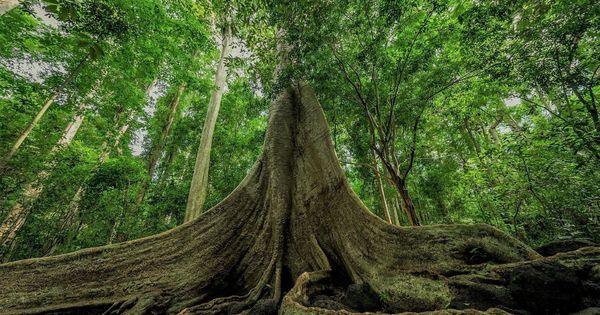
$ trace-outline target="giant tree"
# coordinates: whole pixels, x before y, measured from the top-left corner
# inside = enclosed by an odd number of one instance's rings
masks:
[[[456,297],[451,279],[460,270],[461,277],[480,270],[482,265],[469,266],[467,262],[474,248],[499,264],[492,272],[496,277],[505,267],[504,263],[516,263],[540,257],[524,245],[500,231],[485,225],[466,225],[401,228],[390,225],[370,213],[353,193],[336,157],[325,117],[313,92],[304,84],[296,84],[271,104],[269,123],[262,154],[250,172],[234,192],[212,209],[194,220],[168,232],[135,241],[53,257],[11,263],[0,266],[3,284],[0,298],[3,313],[34,314],[48,312],[73,312],[102,313],[116,311],[129,314],[145,314],[151,312],[170,314],[214,314],[236,309],[233,314],[252,307],[258,300],[271,299],[276,304],[294,284],[296,278],[305,272],[328,271],[336,281],[368,284],[377,292],[384,294],[387,302],[401,301],[406,294],[412,294],[409,287],[390,285],[397,280],[439,287],[440,297],[421,296],[421,306],[440,309]],[[299,312],[306,310],[294,291],[283,299],[282,312]],[[424,276],[424,272],[448,276],[434,279]],[[318,275],[313,273],[307,276],[312,279]]]

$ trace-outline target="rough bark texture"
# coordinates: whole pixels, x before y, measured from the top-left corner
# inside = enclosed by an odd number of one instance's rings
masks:
[[[245,312],[259,299],[279,299],[293,287],[296,279],[305,272],[325,271],[340,283],[367,283],[379,294],[386,293],[389,301],[402,299],[404,291],[396,286],[415,276],[423,278],[421,282],[433,286],[425,292],[447,292],[447,284],[440,278],[484,270],[484,265],[469,266],[469,254],[475,247],[499,265],[541,258],[538,254],[505,233],[486,225],[465,225],[416,227],[398,227],[389,224],[369,212],[352,190],[336,156],[326,120],[314,93],[306,84],[296,84],[271,104],[269,121],[262,154],[245,179],[225,200],[196,219],[177,228],[151,237],[52,257],[14,262],[0,266],[0,314],[109,314],[117,309],[119,314],[222,314]],[[293,289],[283,301],[281,313],[288,314],[302,311],[302,305],[289,305]],[[447,297],[443,297],[432,302],[442,310]],[[324,310],[313,309],[309,314],[331,314]]]
[[[207,114],[204,124],[200,143],[195,164],[194,173],[191,186],[184,221],[188,222],[199,216],[202,212],[206,197],[208,182],[208,174],[210,162],[210,154],[214,130],[225,86],[225,82],[227,74],[226,72],[225,59],[230,55],[232,40],[232,33],[231,28],[224,28],[222,34],[222,48],[215,78],[215,88],[211,93]]]

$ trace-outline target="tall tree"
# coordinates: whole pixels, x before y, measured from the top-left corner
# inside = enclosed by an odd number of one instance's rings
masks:
[[[169,102],[168,113],[156,143],[152,145],[149,155],[150,155],[147,169],[148,171],[148,175],[142,182],[142,184],[138,191],[138,195],[136,201],[136,207],[140,206],[143,200],[157,165],[158,161],[164,150],[168,136],[179,108],[179,105],[183,96],[187,84],[184,80],[179,86]],[[195,62],[200,51],[196,50],[192,57],[192,62]]]
[[[221,99],[225,89],[227,71],[225,63],[231,51],[232,39],[232,32],[230,26],[222,26],[221,32],[222,46],[216,73],[214,87],[211,93],[208,109],[202,132],[202,136],[196,158],[193,177],[187,204],[185,216],[185,223],[199,216],[202,212],[206,199],[208,180],[208,173],[210,162],[210,154],[215,126],[221,103]]]

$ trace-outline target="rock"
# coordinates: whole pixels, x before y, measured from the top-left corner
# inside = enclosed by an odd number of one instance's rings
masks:
[[[570,314],[573,315],[600,315],[600,308],[596,307],[591,307],[593,308],[588,308],[584,310],[574,313]]]
[[[580,248],[587,247],[595,247],[600,246],[589,239],[559,239],[550,242],[538,248],[536,251],[543,256],[547,257],[552,256],[558,253],[574,251]]]
[[[373,291],[371,287],[367,284],[351,284],[347,289],[344,297],[341,302],[351,308],[356,310],[360,312],[365,312],[370,311],[375,312],[379,310],[381,305],[379,297],[377,293]]]
[[[514,299],[521,308],[525,309],[535,314],[567,314],[582,308],[581,305],[582,296],[581,287],[581,282],[577,277],[575,271],[555,261],[536,261],[518,266],[512,271],[510,279],[509,289]]]
[[[310,306],[336,311],[345,310],[349,312],[356,312],[353,310],[349,307],[339,302],[338,302],[331,300],[317,300]]]
[[[486,310],[501,305],[512,309],[517,307],[517,306],[513,299],[509,290],[503,286],[481,283],[475,283],[468,286],[459,293],[450,303],[449,308],[456,309],[469,309]]]
[[[277,309],[278,303],[276,300],[270,299],[262,299],[257,302],[251,309],[248,315],[276,315],[277,313]]]

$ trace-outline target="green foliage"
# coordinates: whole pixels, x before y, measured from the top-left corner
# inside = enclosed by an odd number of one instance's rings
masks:
[[[157,234],[182,223],[219,51],[217,31],[224,25],[233,27],[235,54],[227,60],[231,73],[214,134],[206,209],[211,208],[232,192],[259,156],[267,120],[269,101],[292,80],[306,80],[317,93],[331,127],[335,148],[352,187],[373,213],[385,219],[375,174],[367,163],[386,175],[380,156],[374,160],[372,150],[388,147],[387,159],[395,158],[422,224],[489,223],[534,246],[564,235],[599,239],[600,225],[600,120],[598,116],[600,7],[586,1],[456,1],[452,0],[378,1],[199,1],[117,0],[46,0],[40,4],[31,3],[0,16],[0,154],[4,154],[68,74],[88,54],[90,58],[73,81],[68,84],[0,176],[0,216],[4,216],[23,199],[23,192],[31,182],[44,187],[39,197],[29,204],[31,211],[12,248],[0,254],[7,260],[54,254]],[[383,187],[388,205],[402,225],[408,224],[397,189],[384,177]],[[69,147],[52,150],[78,111],[86,117]],[[289,44],[288,65],[275,80],[275,67],[284,57],[276,48],[279,43]],[[464,250],[477,260],[487,261],[490,254],[472,248]],[[71,219],[67,214],[79,189],[84,192]],[[178,96],[181,100],[166,133],[172,105]],[[155,170],[149,175],[149,162],[153,154],[159,157]],[[148,183],[142,203],[136,205],[143,183]],[[156,78],[158,83],[147,98],[146,89]],[[447,302],[443,293],[434,301],[442,307]]]

